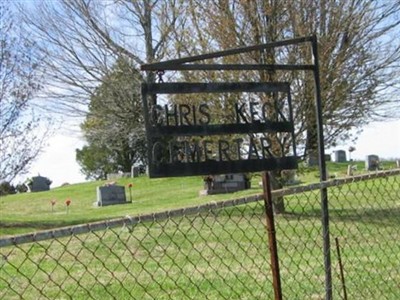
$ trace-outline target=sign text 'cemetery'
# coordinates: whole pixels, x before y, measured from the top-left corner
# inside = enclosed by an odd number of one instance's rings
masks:
[[[291,109],[290,88],[287,83],[267,83],[238,82],[234,83],[165,83],[143,84],[142,89],[148,147],[149,171],[150,177],[160,177],[217,174],[226,173],[251,172],[277,169],[292,169],[297,167],[293,133],[293,123]],[[192,103],[158,103],[158,96],[163,94],[173,95],[192,94]],[[237,100],[228,102],[225,107],[215,108],[215,102],[207,100],[203,95],[217,94],[226,97],[232,97]],[[292,136],[289,143],[272,142],[273,137],[277,139],[280,133]],[[262,93],[274,96],[278,100],[265,102],[254,96]],[[276,144],[282,144],[280,150],[276,152]],[[285,156],[288,151],[291,156]]]

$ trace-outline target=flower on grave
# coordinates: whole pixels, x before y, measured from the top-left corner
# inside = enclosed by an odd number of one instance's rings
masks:
[[[56,200],[54,199],[53,199],[49,202],[51,202],[52,208],[52,212],[54,212],[54,205],[56,204]]]
[[[132,190],[133,184],[131,183],[128,184],[129,190],[130,200],[132,203]]]
[[[68,197],[65,202],[65,203],[67,207],[67,215],[69,212],[69,207],[71,203],[71,201]]]

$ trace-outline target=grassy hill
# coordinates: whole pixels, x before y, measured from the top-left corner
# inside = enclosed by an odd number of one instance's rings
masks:
[[[107,181],[98,181],[59,187],[46,192],[26,193],[6,196],[0,198],[0,209],[1,213],[0,224],[0,235],[13,234],[51,228],[84,223],[102,220],[125,216],[149,213],[177,208],[197,205],[212,201],[217,201],[262,192],[255,180],[252,189],[231,194],[207,196],[199,196],[199,191],[203,188],[202,177],[196,177],[152,179],[143,176],[138,178],[126,178],[118,180],[117,184],[126,186],[127,201],[130,198],[128,184],[132,183],[132,203],[102,207],[95,206],[96,196],[96,187],[104,185]],[[67,213],[66,199],[70,199],[71,203]],[[52,210],[51,200],[57,201]]]
[[[104,207],[98,207],[94,205],[96,198],[96,187],[104,185],[107,181],[98,181],[59,187],[46,192],[16,194],[0,198],[0,236],[29,232],[33,231],[121,217],[128,215],[136,215],[198,205],[213,201],[218,201],[237,198],[247,195],[258,194],[262,192],[258,184],[261,179],[259,174],[254,174],[252,181],[252,188],[248,190],[229,194],[206,196],[199,196],[199,192],[203,187],[202,177],[167,178],[157,179],[150,179],[145,176],[137,178],[125,178],[117,181],[117,184],[127,186],[132,182],[132,203],[121,205],[116,205]],[[318,181],[317,169],[301,168],[298,172],[302,184]],[[328,172],[331,176],[342,177],[346,175],[348,163],[328,163]],[[357,162],[357,174],[363,172],[364,162]],[[383,164],[383,168],[387,169],[396,167],[394,162],[387,162]],[[65,203],[68,198],[72,201],[68,211]],[[130,200],[129,189],[126,187],[127,199]],[[57,201],[53,208],[51,200]]]

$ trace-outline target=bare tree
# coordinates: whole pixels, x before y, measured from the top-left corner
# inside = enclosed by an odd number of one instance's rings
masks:
[[[359,128],[377,117],[388,116],[387,109],[398,103],[398,77],[400,56],[399,40],[396,34],[399,27],[399,1],[320,0],[282,1],[196,0],[183,1],[174,0],[160,1],[156,0],[128,1],[59,0],[38,2],[34,9],[24,10],[24,19],[31,29],[32,36],[41,40],[40,47],[47,57],[48,86],[44,91],[48,99],[57,100],[44,103],[63,113],[86,113],[89,99],[95,88],[110,71],[112,65],[120,55],[126,56],[136,64],[149,63],[172,57],[190,55],[240,46],[263,43],[279,39],[316,34],[319,38],[322,85],[325,115],[326,143],[331,146],[341,140],[350,138],[349,133],[351,128]],[[310,76],[303,72],[292,74],[257,72],[254,76],[260,80],[270,78],[290,80],[295,94],[299,100],[295,103],[296,133],[300,142],[306,145],[305,149],[315,148],[314,108],[312,104],[313,90]],[[235,57],[231,60],[247,62],[310,62],[310,49],[281,49],[278,53],[266,52]],[[144,80],[155,81],[154,73],[149,73]]]
[[[40,40],[39,46],[42,52],[46,54],[47,85],[43,95],[46,100],[43,104],[55,111],[76,116],[84,116],[87,112],[87,107],[89,100],[95,89],[110,72],[117,58],[123,56],[133,62],[137,67],[142,64],[158,61],[165,57],[170,41],[170,32],[183,16],[178,9],[180,1],[174,0],[162,1],[154,0],[132,1],[127,0],[113,1],[69,0],[41,1],[28,10],[21,6],[21,11],[26,25],[30,28],[32,36]],[[154,73],[149,73],[142,80],[154,81],[155,77]]]
[[[40,90],[42,73],[41,66],[41,59],[35,56],[36,46],[29,42],[24,34],[17,25],[12,11],[4,6],[0,2],[0,30],[1,34],[0,39],[0,148],[0,181],[6,181],[10,182],[16,177],[24,173],[32,162],[38,155],[49,132],[45,127],[40,128],[41,123],[39,116],[35,116],[30,104],[35,94]]]
[[[329,1],[288,1],[266,0],[243,1],[235,0],[190,0],[185,7],[186,13],[191,16],[184,27],[175,27],[176,49],[190,55],[264,43],[302,36],[317,35],[319,43],[322,90],[325,127],[325,142],[327,146],[335,145],[338,141],[350,139],[351,129],[361,127],[375,118],[385,116],[384,110],[399,103],[395,88],[399,86],[398,74],[400,58],[399,38],[395,35],[399,28],[399,15],[400,5],[398,1]],[[314,99],[314,81],[312,73],[301,71],[292,72],[272,71],[221,72],[210,71],[206,72],[186,72],[181,75],[187,80],[217,81],[215,80],[287,81],[291,83],[294,113],[296,143],[304,152],[304,157],[315,156],[317,149],[317,135]],[[299,45],[249,53],[222,58],[214,63],[228,63],[309,64],[313,62],[309,45]],[[273,141],[271,144],[272,152],[277,153],[274,149],[282,149],[282,143],[288,142],[288,136],[268,134]],[[283,201],[277,201],[274,206],[277,212],[284,211]],[[269,96],[258,99],[264,103],[273,103],[275,99]],[[279,180],[279,171],[272,177]],[[221,102],[227,99],[216,99]],[[273,116],[273,110],[268,115]]]
[[[171,58],[307,35],[317,34],[319,39],[324,113],[327,147],[349,137],[350,128],[359,128],[375,118],[383,115],[381,108],[393,107],[399,87],[398,78],[400,57],[399,40],[396,34],[399,27],[399,1],[350,0],[290,1],[266,0],[243,1],[237,0],[164,0],[131,0],[109,1],[79,0],[40,1],[34,8],[23,10],[24,20],[31,30],[32,37],[40,39],[39,47],[46,55],[47,85],[43,92],[50,101],[45,104],[60,112],[75,115],[86,115],[88,102],[95,89],[110,72],[113,64],[119,56],[124,56],[136,64],[149,63]],[[292,87],[297,143],[304,145],[304,155],[316,149],[315,111],[313,103],[313,78],[305,72],[256,72],[244,74],[234,73],[227,75],[219,72],[201,73],[201,78],[205,80],[244,79],[290,81]],[[226,63],[232,62],[261,63],[311,63],[310,49],[291,47],[221,59]],[[155,80],[155,73],[149,73],[142,79],[151,82]],[[192,73],[187,72],[181,75],[194,78]]]
[[[398,36],[400,25],[400,1],[323,0],[319,1],[302,0],[298,1],[257,0],[253,1],[225,0],[190,0],[186,8],[191,17],[190,24],[181,28],[177,27],[175,34],[178,49],[189,54],[201,51],[213,51],[268,42],[302,36],[317,35],[320,49],[319,54],[324,116],[325,142],[328,147],[341,141],[351,139],[351,129],[358,129],[373,120],[380,120],[395,116],[400,103],[399,94],[400,40]],[[294,115],[296,123],[297,143],[303,145],[305,156],[311,151],[316,151],[316,133],[314,99],[314,84],[312,74],[305,72],[258,72],[232,75],[238,78],[251,77],[255,80],[277,80],[290,81],[294,100]],[[311,63],[311,50],[307,47],[285,47],[273,51],[257,52],[231,57],[231,61],[246,63]],[[206,74],[202,73],[202,77],[215,78],[220,76],[210,72]]]
[[[351,129],[359,129],[373,120],[380,120],[395,117],[394,108],[400,101],[398,94],[394,90],[399,88],[400,81],[396,75],[400,66],[400,40],[397,35],[400,27],[400,3],[396,1],[346,1],[320,1],[316,2],[304,1],[289,2],[288,13],[291,21],[290,30],[293,36],[300,36],[318,33],[320,52],[320,70],[324,116],[325,141],[328,146],[333,146],[339,141],[345,141],[351,139]],[[312,110],[313,88],[312,79],[302,76],[299,86],[303,90],[301,94],[305,105],[298,108],[303,116],[305,125],[306,151],[315,151],[317,143],[314,110]],[[292,59],[300,60],[309,56],[309,52],[299,52]]]

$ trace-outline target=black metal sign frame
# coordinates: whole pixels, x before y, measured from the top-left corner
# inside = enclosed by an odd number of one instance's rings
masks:
[[[318,141],[319,166],[320,172],[320,182],[327,181],[327,176],[325,158],[322,110],[321,89],[320,80],[318,52],[318,43],[316,35],[311,36],[301,37],[281,41],[277,41],[259,45],[243,47],[188,57],[150,64],[145,64],[141,66],[141,70],[146,71],[163,71],[171,70],[175,71],[184,70],[220,70],[283,70],[292,71],[301,70],[313,72],[315,87],[315,104]],[[193,62],[202,61],[208,59],[219,58],[231,55],[256,51],[261,51],[278,47],[292,45],[301,44],[304,43],[310,43],[312,48],[311,50],[313,58],[312,64],[280,65],[272,64],[196,64]],[[329,229],[328,195],[327,188],[321,188],[321,197],[322,231],[324,242],[323,247],[325,271],[325,291],[326,289],[325,300],[332,300],[332,283]],[[282,299],[281,287],[279,283],[274,283],[275,299]],[[275,277],[279,278],[279,270],[278,273]],[[267,175],[267,171],[262,174]]]
[[[149,176],[153,178],[164,177],[173,177],[230,173],[253,172],[280,169],[297,169],[296,149],[294,139],[294,130],[290,92],[290,87],[288,83],[278,82],[266,82],[262,83],[250,82],[210,83],[181,83],[164,83],[142,84],[142,89],[148,146]],[[287,97],[289,112],[287,120],[274,121],[268,120],[241,123],[189,125],[160,125],[152,120],[152,109],[149,104],[155,95],[166,94],[182,94],[227,93],[235,93],[285,93]],[[158,161],[154,152],[161,146],[160,139],[171,137],[205,136],[239,134],[257,134],[267,132],[285,132],[292,135],[292,155],[281,157],[263,156],[254,158],[244,159],[239,157],[235,160],[226,155],[227,160],[206,157],[202,160],[192,161],[186,159],[176,160],[172,155],[174,144],[170,143],[163,146],[169,151],[169,161]],[[220,158],[223,154],[219,148]]]

